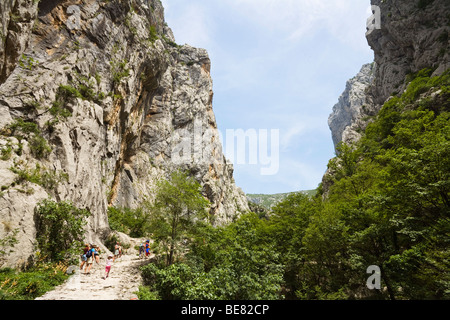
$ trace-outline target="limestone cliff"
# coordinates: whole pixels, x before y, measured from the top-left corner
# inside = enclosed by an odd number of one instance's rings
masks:
[[[329,125],[335,146],[340,142],[350,143],[358,141],[371,118],[377,114],[385,102],[393,95],[401,94],[406,88],[409,82],[408,76],[417,72],[424,68],[430,68],[434,70],[433,76],[440,75],[450,68],[450,2],[446,0],[420,0],[416,1],[402,0],[371,0],[371,5],[376,6],[379,20],[379,28],[368,28],[366,35],[368,43],[374,52],[374,62],[368,65],[364,65],[360,72],[348,82],[345,90],[334,107],[329,119]],[[325,197],[332,181],[332,172],[328,170],[322,180]]]
[[[213,96],[210,69],[211,62],[205,50],[176,44],[171,30],[164,21],[164,10],[159,0],[39,0],[9,0],[0,4],[1,32],[0,59],[0,144],[3,153],[0,162],[0,239],[17,229],[20,251],[8,255],[8,264],[15,265],[32,254],[35,235],[33,216],[34,208],[39,201],[48,197],[58,200],[72,200],[78,207],[90,209],[92,215],[88,224],[88,240],[101,241],[110,232],[107,219],[107,206],[135,207],[145,200],[151,200],[155,182],[177,168],[187,169],[202,184],[204,194],[211,202],[211,211],[217,223],[227,222],[240,213],[249,210],[244,193],[235,186],[232,166],[223,155],[212,107]]]
[[[450,2],[446,0],[417,0],[412,1],[406,0],[371,0],[371,4],[380,7],[380,18],[381,28],[366,34],[367,41],[374,52],[376,65],[377,65],[374,82],[370,89],[369,94],[374,104],[381,105],[393,94],[404,92],[407,84],[407,75],[418,71],[424,68],[435,68],[434,75],[440,75],[450,67],[450,40],[449,36],[450,30]]]
[[[361,115],[368,113],[367,106],[364,105],[366,101],[366,91],[368,87],[373,82],[374,64],[365,64],[357,75],[347,82],[345,90],[339,98],[338,103],[333,106],[333,110],[328,120],[329,127],[332,133],[332,137],[335,148],[341,141],[348,143],[358,140],[360,137],[361,127],[359,126],[363,125],[364,120]]]
[[[374,52],[374,64],[364,65],[360,72],[348,82],[345,90],[334,107],[329,119],[329,124],[335,146],[341,141],[348,142],[357,141],[365,128],[370,117],[376,115],[386,100],[392,95],[401,93],[405,90],[408,83],[408,76],[424,68],[434,68],[434,75],[440,75],[450,67],[450,16],[450,2],[445,0],[422,0],[418,1],[396,0],[372,0],[371,4],[379,8],[379,28],[374,28],[366,33],[368,43]]]

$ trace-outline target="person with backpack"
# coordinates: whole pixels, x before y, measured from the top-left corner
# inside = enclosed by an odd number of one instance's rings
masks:
[[[81,255],[81,259],[80,272],[83,268],[83,267],[87,260],[86,254],[89,249],[89,244],[85,244],[85,246],[83,250],[83,254]]]
[[[114,260],[118,258],[120,253],[119,248],[120,248],[119,243],[120,242],[116,242],[116,244],[114,248]]]
[[[94,261],[95,257],[94,258],[95,248],[91,245],[89,245],[89,249],[86,253],[86,258],[87,258],[85,271],[84,273],[85,275],[89,275]]]
[[[140,243],[139,248],[139,259],[142,259],[144,256],[144,247],[143,243]]]
[[[145,244],[145,254],[146,258],[150,256],[150,247],[149,240],[147,240]]]

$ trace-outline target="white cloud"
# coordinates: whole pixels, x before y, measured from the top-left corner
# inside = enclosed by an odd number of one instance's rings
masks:
[[[298,160],[289,158],[282,161],[281,166],[280,173],[278,177],[278,180],[286,185],[291,187],[291,190],[295,191],[296,190],[313,189],[317,188],[318,184],[321,180],[325,171],[317,168],[319,167],[311,165],[307,163],[308,159],[304,159]]]
[[[305,132],[304,125],[300,124],[299,125],[289,128],[286,130],[281,131],[281,137],[280,146],[281,150],[288,150],[292,143],[294,138],[296,138],[301,135]]]
[[[364,36],[366,19],[371,15],[367,13],[368,3],[358,0],[228,0],[227,5],[238,14],[244,16],[255,24],[260,26],[262,31],[281,31],[285,33],[287,41],[297,41],[303,37],[312,35],[321,30],[325,30],[342,41],[348,44],[362,49],[367,47]]]

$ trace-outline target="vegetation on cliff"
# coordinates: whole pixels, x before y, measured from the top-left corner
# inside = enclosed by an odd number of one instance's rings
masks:
[[[0,268],[0,300],[33,300],[68,279],[67,269],[71,263],[78,263],[79,250],[82,245],[81,239],[83,238],[86,219],[90,214],[88,210],[76,208],[71,202],[56,202],[49,200],[44,200],[38,204],[35,210],[37,249],[36,254],[24,266],[23,270],[17,270],[10,268]],[[15,247],[17,240],[13,237],[0,240],[0,262],[3,255],[14,250],[21,251],[20,247]]]

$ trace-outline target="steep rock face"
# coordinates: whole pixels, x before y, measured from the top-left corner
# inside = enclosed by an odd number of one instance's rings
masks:
[[[359,130],[361,129],[359,126],[363,120],[361,115],[364,108],[364,113],[367,113],[366,106],[364,105],[366,101],[366,91],[369,85],[372,84],[374,72],[374,64],[365,64],[357,75],[347,82],[345,90],[339,98],[338,103],[333,107],[333,111],[328,120],[329,127],[332,133],[332,137],[335,148],[341,140],[346,143],[358,140],[360,137]]]
[[[0,2],[0,17],[1,21],[0,34],[1,38],[0,47],[0,55],[1,59],[0,70],[0,83],[3,83],[15,67],[20,56],[27,46],[27,41],[32,29],[37,12],[37,2],[31,0],[27,1],[19,0],[9,0]]]
[[[435,68],[435,75],[440,75],[450,67],[450,19],[449,15],[450,9],[450,2],[446,0],[422,0],[418,1],[396,0],[385,1],[381,0],[371,0],[371,4],[380,7],[381,29],[376,29],[366,34],[368,42],[374,52],[377,66],[374,83],[371,87],[370,94],[375,104],[382,105],[391,94],[403,92],[407,84],[405,80],[407,75],[429,67]]]
[[[366,127],[371,117],[376,115],[387,100],[393,95],[402,93],[408,84],[408,75],[419,71],[424,68],[434,68],[433,76],[440,75],[450,68],[450,2],[446,0],[422,0],[418,1],[398,0],[371,0],[371,4],[379,8],[379,17],[380,29],[367,30],[366,36],[368,43],[374,52],[374,62],[370,77],[364,70],[369,71],[368,66],[364,66],[359,74],[348,82],[346,89],[335,106],[329,120],[330,127],[335,146],[340,142],[350,143],[358,141],[360,134]],[[333,173],[329,168],[322,179],[322,184],[325,198],[332,183]]]
[[[329,120],[329,124],[335,146],[341,141],[348,143],[357,141],[360,136],[360,132],[366,128],[368,117],[376,115],[388,98],[393,94],[403,93],[408,83],[407,76],[424,68],[434,68],[434,75],[440,75],[450,67],[450,18],[448,14],[450,10],[450,2],[445,0],[421,1],[392,0],[388,1],[371,0],[371,4],[379,7],[380,29],[367,30],[366,37],[369,44],[374,52],[375,62],[371,65],[364,65],[360,72],[347,83],[346,89],[335,106]]]
[[[176,45],[172,32],[164,22],[163,8],[159,0],[100,1],[92,0],[69,0],[51,1],[16,0],[0,5],[2,29],[0,93],[0,144],[2,151],[0,162],[0,222],[0,239],[18,229],[17,240],[21,249],[8,254],[6,264],[15,265],[32,254],[35,236],[34,221],[34,207],[40,200],[50,197],[56,200],[72,200],[77,207],[89,209],[92,214],[87,227],[89,241],[101,241],[110,232],[107,217],[107,206],[134,207],[146,200],[152,200],[155,182],[178,168],[189,170],[202,185],[204,194],[212,202],[211,211],[218,224],[229,221],[238,214],[249,209],[244,193],[234,183],[232,165],[227,162],[222,152],[212,106],[212,81],[210,75],[210,61],[206,50]],[[24,124],[33,124],[32,133],[26,130]]]

